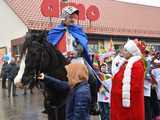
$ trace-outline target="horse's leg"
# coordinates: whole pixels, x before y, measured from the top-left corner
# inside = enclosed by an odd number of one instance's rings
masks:
[[[97,97],[98,87],[96,83],[96,79],[92,77],[94,76],[90,75],[89,78],[88,83],[89,81],[90,86],[91,96],[91,105],[90,114],[93,115],[98,115],[99,113],[99,109],[97,103]]]
[[[46,88],[43,92],[44,98],[44,104],[45,112],[48,116],[48,120],[65,120],[65,106],[60,107],[62,108],[57,109],[57,112],[55,108],[52,108],[52,105],[50,104],[50,100],[48,100],[48,97],[49,91],[46,90]]]
[[[47,115],[48,113],[48,120],[65,120],[65,107],[60,107],[62,108],[56,109],[52,110],[54,109],[48,111]]]
[[[58,103],[59,101],[63,101],[64,98],[65,100],[66,95],[63,96],[62,94],[60,98],[56,97],[57,95],[58,94],[54,94],[53,91],[53,90],[46,88],[48,87],[43,86],[44,88],[43,94],[44,98],[44,104],[43,102],[45,110],[48,116],[48,120],[65,120],[65,102],[66,101],[62,102],[62,104],[58,106],[58,108],[53,106],[52,103],[53,105],[52,101],[53,103],[53,99],[57,99]]]
[[[65,120],[65,106],[64,106],[60,108],[59,107],[58,114],[58,120]]]
[[[99,114],[99,110],[97,102],[97,94],[100,84],[100,82],[96,79],[98,79],[95,74],[95,72],[91,66],[85,61],[85,65],[87,66],[89,73],[89,78],[88,82],[90,86],[91,98],[91,104],[90,113],[91,115],[95,115]]]
[[[30,88],[30,94],[33,94],[33,88]]]
[[[54,111],[48,111],[47,115],[48,113],[48,120],[56,120],[54,113]]]
[[[25,85],[24,90],[24,95],[27,95],[27,87]]]

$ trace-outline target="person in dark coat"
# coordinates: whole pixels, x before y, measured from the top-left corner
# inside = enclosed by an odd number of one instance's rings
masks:
[[[16,96],[16,87],[14,83],[14,79],[16,76],[18,72],[19,68],[17,64],[16,65],[16,61],[13,57],[11,60],[11,61],[7,66],[6,72],[7,72],[8,86],[8,97],[12,96]],[[12,90],[12,95],[11,93]]]
[[[5,61],[4,62],[2,66],[1,72],[2,84],[2,88],[4,88],[5,90],[6,86],[6,81],[7,75],[6,70],[8,63],[9,62]]]
[[[67,76],[69,80],[68,82],[66,81],[61,81],[56,79],[52,77],[47,76],[42,73],[41,72],[40,77],[37,78],[42,80],[45,78],[44,82],[46,86],[54,90],[56,89],[60,94],[66,92],[67,95],[68,91],[69,91],[68,97],[66,101],[66,120],[90,120],[90,111],[91,99],[90,88],[88,82],[88,72],[87,68],[84,64],[80,63],[72,63],[66,66],[67,73]]]

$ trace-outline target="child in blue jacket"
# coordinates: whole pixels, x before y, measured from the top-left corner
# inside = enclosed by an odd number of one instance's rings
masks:
[[[65,67],[67,71],[68,82],[66,81],[61,81],[56,79],[52,77],[47,76],[42,73],[38,79],[42,79],[43,80],[45,78],[44,82],[47,88],[48,87],[49,87],[54,90],[56,89],[57,91],[62,92],[66,91],[66,94],[69,90],[70,91],[66,103],[66,120],[90,120],[90,116],[89,112],[90,108],[91,100],[90,88],[88,82],[88,72],[87,68],[84,64],[80,63],[71,63]]]

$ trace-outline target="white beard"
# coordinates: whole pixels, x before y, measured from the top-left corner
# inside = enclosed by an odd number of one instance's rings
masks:
[[[118,55],[113,59],[112,64],[112,74],[113,76],[118,72],[120,68],[127,60],[125,58]]]

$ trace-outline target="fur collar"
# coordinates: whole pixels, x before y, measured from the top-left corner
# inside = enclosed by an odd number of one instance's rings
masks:
[[[131,76],[133,64],[137,61],[141,59],[141,56],[134,56],[129,59],[125,69],[124,73],[123,77],[124,75],[122,82],[122,106],[125,107],[129,108],[130,106],[130,95],[131,83],[130,85],[131,81]]]

